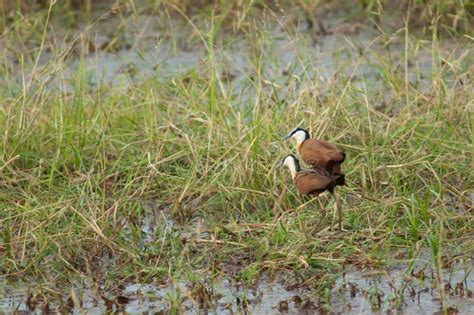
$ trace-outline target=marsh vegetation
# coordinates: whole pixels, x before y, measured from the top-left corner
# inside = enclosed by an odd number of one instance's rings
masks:
[[[472,263],[474,244],[472,145],[474,49],[473,6],[471,1],[402,1],[395,7],[388,1],[352,1],[349,5],[334,1],[168,1],[103,1],[15,1],[1,11],[0,120],[2,127],[0,150],[0,311],[27,310],[89,311],[122,309],[134,312],[149,310],[178,313],[202,310],[249,313],[404,310],[415,311],[467,312],[474,310]],[[344,232],[332,228],[336,214],[333,199],[326,195],[320,197],[329,214],[322,219],[317,202],[304,200],[295,191],[287,174],[277,169],[276,163],[293,149],[280,138],[296,126],[308,128],[313,136],[335,143],[348,154],[344,166],[348,185],[339,190],[343,211]]]

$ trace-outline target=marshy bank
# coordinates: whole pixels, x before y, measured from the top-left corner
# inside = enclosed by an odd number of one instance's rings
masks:
[[[59,2],[41,9],[28,1],[23,8],[2,8],[0,119],[3,127],[0,151],[0,311],[59,309],[64,312],[123,310],[133,313],[152,309],[158,312],[194,312],[207,309],[221,313],[376,312],[400,309],[405,312],[473,312],[472,258],[474,247],[472,149],[473,51],[472,9],[467,1],[446,5],[429,1],[392,7],[385,2],[355,1],[351,4],[301,2],[274,4],[261,1],[229,5],[190,1],[185,3],[85,1],[74,6]],[[347,187],[341,189],[345,232],[331,230],[334,209],[332,198],[321,197],[329,213],[320,225],[320,212],[316,203],[304,203],[275,163],[291,149],[278,140],[297,125],[310,128],[312,135],[334,142],[346,151]]]

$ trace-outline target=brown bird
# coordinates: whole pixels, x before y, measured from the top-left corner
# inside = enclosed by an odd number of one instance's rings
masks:
[[[307,130],[300,128],[295,128],[286,136],[282,139],[294,138],[296,142],[296,148],[302,159],[305,163],[313,168],[321,168],[332,174],[336,174],[340,175],[337,182],[337,185],[345,185],[345,175],[343,174],[341,165],[345,159],[345,153],[341,150],[338,149],[333,145],[321,140],[315,139],[311,139]]]
[[[334,188],[338,185],[338,181],[342,175],[340,174],[332,174],[321,168],[301,169],[299,161],[295,155],[289,154],[281,161],[280,165],[288,167],[290,171],[294,184],[298,192],[304,195],[310,195],[319,196],[323,191],[328,191],[337,199],[334,194]],[[342,214],[338,206],[339,222],[339,229],[341,229]]]

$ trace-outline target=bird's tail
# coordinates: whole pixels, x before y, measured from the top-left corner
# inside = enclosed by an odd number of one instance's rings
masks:
[[[335,174],[337,177],[336,181],[335,179],[336,186],[344,186],[345,184],[345,174],[341,174],[343,173],[339,174]]]
[[[342,163],[344,162],[346,157],[346,153],[345,152],[341,152],[342,156],[341,164]]]

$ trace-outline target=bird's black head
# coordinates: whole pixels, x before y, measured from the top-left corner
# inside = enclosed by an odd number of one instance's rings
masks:
[[[298,172],[300,171],[300,166],[298,158],[293,154],[288,154],[288,155],[284,157],[281,161],[280,165],[282,166],[284,165],[290,168],[291,170],[291,166],[294,165],[295,171]]]
[[[286,140],[286,139],[294,137],[296,139],[297,143],[300,143],[310,138],[309,132],[305,129],[301,128],[295,128],[289,132],[282,140]]]

